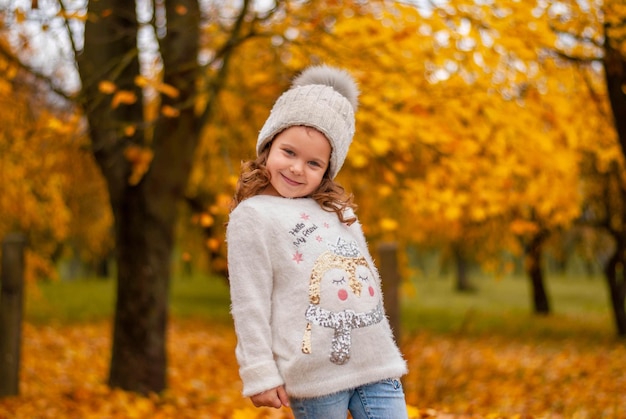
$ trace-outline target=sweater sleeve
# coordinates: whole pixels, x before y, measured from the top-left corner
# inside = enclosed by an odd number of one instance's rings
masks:
[[[243,396],[248,397],[276,387],[283,384],[283,379],[278,371],[272,352],[271,309],[273,282],[271,259],[270,232],[263,227],[268,223],[263,223],[258,213],[251,207],[240,205],[231,213],[227,230],[228,262],[231,302],[231,311],[234,321],[237,338],[236,354],[239,366],[239,371],[243,384]]]

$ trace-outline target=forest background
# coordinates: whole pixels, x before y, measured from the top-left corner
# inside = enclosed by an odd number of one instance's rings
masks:
[[[28,283],[113,270],[118,282],[108,385],[147,394],[166,388],[168,296],[171,274],[191,269],[225,275],[223,228],[241,160],[253,157],[256,135],[275,99],[297,73],[309,64],[326,63],[344,67],[356,76],[362,92],[354,144],[338,180],[355,195],[370,244],[397,243],[404,281],[426,274],[412,256],[435,251],[455,271],[458,290],[471,290],[470,266],[499,277],[516,271],[528,277],[533,311],[544,315],[552,311],[544,277],[547,257],[562,268],[575,259],[604,278],[617,336],[626,336],[624,263],[626,240],[626,193],[623,163],[626,140],[625,31],[626,5],[621,1],[469,1],[379,2],[325,1],[229,2],[11,1],[1,1],[0,73],[0,185],[0,237],[17,230],[28,235],[26,264]]]

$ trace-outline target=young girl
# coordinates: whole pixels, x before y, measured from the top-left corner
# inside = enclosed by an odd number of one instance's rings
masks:
[[[258,137],[256,160],[244,164],[235,195],[227,229],[228,257],[232,311],[238,341],[236,351],[245,396],[250,398],[255,406],[291,407],[296,418],[345,419],[349,410],[354,419],[368,418],[405,419],[407,415],[405,399],[399,377],[406,373],[406,364],[397,347],[383,309],[380,279],[354,211],[355,205],[342,187],[333,181],[344,161],[354,134],[358,90],[349,73],[332,67],[319,66],[306,69],[276,102]]]

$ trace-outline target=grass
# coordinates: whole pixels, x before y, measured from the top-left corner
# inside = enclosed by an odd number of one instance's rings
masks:
[[[447,334],[451,333],[469,335],[499,334],[503,336],[554,339],[577,338],[585,340],[612,339],[615,334],[605,283],[601,278],[569,277],[555,276],[546,281],[553,313],[549,316],[533,316],[528,281],[519,277],[496,279],[486,277],[475,280],[476,291],[467,293],[453,292],[453,278],[418,278],[401,289],[403,333],[409,335],[425,331]],[[86,279],[82,280],[41,283],[27,291],[25,316],[26,320],[36,324],[88,322],[111,319],[114,311],[115,280]],[[228,285],[222,277],[195,276],[187,278],[176,278],[171,282],[170,311],[175,318],[192,319],[230,324]]]
[[[25,299],[25,319],[35,324],[88,322],[102,320],[111,316],[114,311],[114,302],[115,282],[111,280],[95,279],[51,282],[42,282],[28,286]]]
[[[172,285],[171,306],[172,315],[181,318],[190,318],[203,320],[207,321],[231,324],[229,291],[226,279],[219,277],[193,277],[191,278],[174,280]]]
[[[82,279],[84,280],[45,282],[32,286],[28,289],[25,304],[25,319],[35,324],[43,324],[54,322],[65,324],[90,322],[111,319],[114,313],[115,299],[115,281],[111,279]],[[223,323],[230,322],[228,285],[223,278],[207,276],[198,276],[187,278],[176,278],[172,281],[170,297],[170,313],[179,318],[192,318],[209,321],[215,321]]]
[[[485,277],[475,280],[476,291],[462,293],[454,292],[453,278],[421,279],[413,281],[403,300],[402,329],[410,334],[424,329],[441,333],[461,333],[467,335],[481,335],[493,333],[510,337],[532,337],[552,339],[567,338],[580,338],[585,340],[612,339],[615,334],[606,286],[602,278],[551,276],[546,283],[552,313],[548,316],[534,315],[529,281],[522,277],[509,277],[498,279]]]

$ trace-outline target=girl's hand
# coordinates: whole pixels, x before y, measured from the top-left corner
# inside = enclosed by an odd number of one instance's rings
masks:
[[[255,395],[250,397],[251,400],[255,407],[260,407],[265,406],[280,409],[282,406],[289,407],[289,400],[286,392],[284,386],[280,386],[275,388]]]

